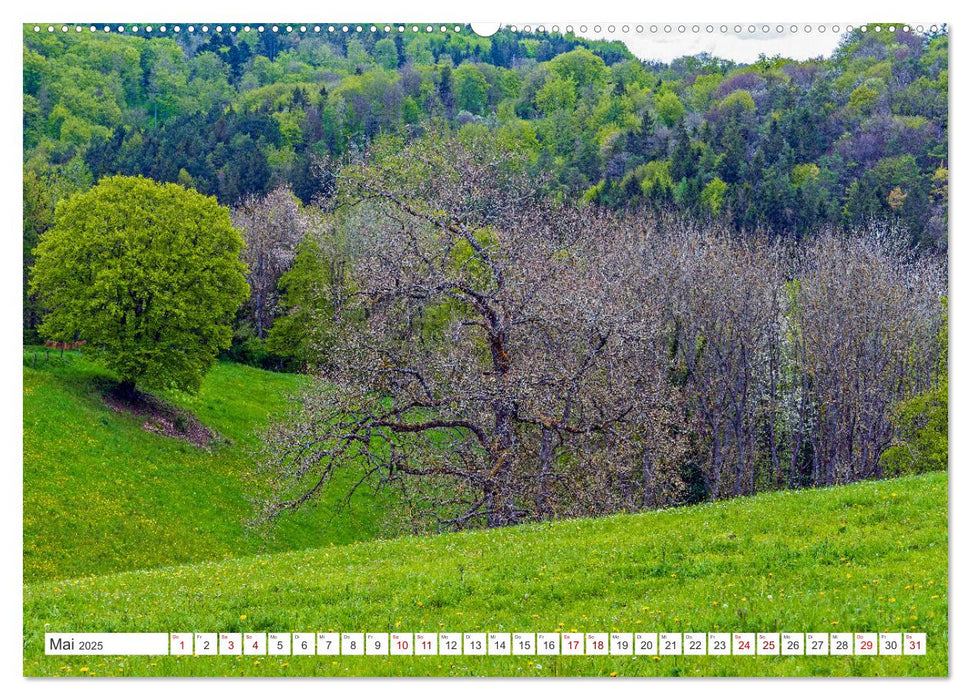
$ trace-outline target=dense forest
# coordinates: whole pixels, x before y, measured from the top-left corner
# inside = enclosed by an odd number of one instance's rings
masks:
[[[24,31],[25,252],[48,223],[52,202],[109,174],[141,174],[157,181],[182,183],[230,205],[287,184],[305,204],[324,193],[328,183],[314,172],[317,159],[346,156],[384,132],[418,133],[431,119],[457,126],[480,122],[529,157],[536,170],[553,170],[560,196],[618,207],[644,204],[727,221],[735,228],[799,237],[824,225],[859,226],[877,218],[900,222],[914,245],[946,247],[948,35],[884,31],[849,32],[832,57],[802,61],[768,57],[748,66],[704,55],[680,58],[668,65],[637,60],[621,42],[591,41],[567,35],[503,31],[484,39],[465,27],[443,33],[221,31],[128,35]]]

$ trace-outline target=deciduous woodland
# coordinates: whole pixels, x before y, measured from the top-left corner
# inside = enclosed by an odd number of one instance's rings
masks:
[[[766,57],[746,66],[703,55],[661,64],[637,60],[623,44],[547,33],[397,33],[183,33],[172,37],[24,31],[24,342],[82,343],[129,387],[195,389],[216,357],[310,376],[288,412],[261,435],[252,482],[257,522],[272,522],[335,488],[351,499],[372,488],[384,489],[402,530],[457,529],[631,511],[941,469],[947,466],[947,34],[894,31],[874,24],[847,34],[832,57],[802,61]],[[196,284],[217,272],[208,251],[218,260],[222,284]]]
[[[345,271],[329,278],[317,327],[330,326],[315,365],[319,380],[302,398],[293,416],[271,433],[263,467],[273,486],[263,511],[269,518],[314,498],[340,469],[364,470],[360,481],[396,488],[413,519],[427,526],[507,525],[530,519],[611,513],[750,494],[760,490],[838,484],[913,469],[914,463],[881,459],[902,433],[893,418],[901,401],[933,391],[943,382],[945,268],[934,256],[918,256],[904,246],[897,231],[877,225],[851,234],[823,231],[802,242],[738,233],[714,222],[702,225],[680,216],[556,203],[544,194],[548,182],[528,172],[524,157],[506,150],[484,130],[382,143],[333,175],[334,198],[312,234],[319,269]]]

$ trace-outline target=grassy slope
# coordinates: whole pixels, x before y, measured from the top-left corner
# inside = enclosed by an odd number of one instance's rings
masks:
[[[207,451],[178,440],[141,430],[142,421],[107,409],[97,388],[109,378],[106,372],[77,354],[67,353],[62,361],[54,352],[48,364],[42,351],[34,370],[33,353],[24,352],[24,568],[27,581],[110,572],[368,539],[381,532],[374,502],[360,500],[338,518],[326,504],[288,521],[268,541],[243,526],[251,511],[243,476],[250,469],[254,435],[266,422],[268,415],[284,410],[286,396],[299,388],[300,377],[269,372],[230,363],[219,363],[206,378],[198,395],[171,394],[166,398],[193,411],[199,419],[227,440]]]
[[[722,503],[655,513],[422,538],[408,538],[27,586],[23,630],[26,675],[604,675],[615,672],[620,675],[943,675],[947,673],[947,478],[944,473],[814,491],[776,493]],[[169,657],[113,659],[42,656],[43,630],[62,631],[494,631],[924,631],[929,635],[927,657],[581,657],[392,657]]]

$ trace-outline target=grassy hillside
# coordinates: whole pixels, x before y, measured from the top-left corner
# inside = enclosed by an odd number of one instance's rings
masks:
[[[102,393],[110,375],[77,353],[51,353],[50,362],[41,348],[34,368],[34,349],[24,351],[24,557],[25,581],[49,579],[143,568],[368,539],[380,533],[380,517],[369,509],[378,502],[360,499],[338,518],[329,504],[288,519],[269,540],[243,527],[251,512],[243,477],[251,467],[254,436],[272,414],[284,410],[286,396],[298,389],[302,378],[221,362],[207,376],[198,395],[170,394],[165,399],[192,412],[221,438],[207,449],[142,429],[143,419],[107,408]]]
[[[734,501],[654,513],[420,538],[407,538],[32,585],[25,588],[24,629],[25,674],[31,675],[610,675],[943,675],[947,673],[947,476],[941,473],[821,490],[773,493]],[[44,657],[43,631],[408,631],[925,631],[929,650],[926,657],[503,657],[244,657],[150,658]]]

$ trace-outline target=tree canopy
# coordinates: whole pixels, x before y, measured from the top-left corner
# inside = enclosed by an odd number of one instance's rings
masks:
[[[87,192],[74,195],[57,208],[54,226],[41,235],[30,284],[44,311],[40,329],[45,338],[63,341],[85,340],[130,391],[136,384],[156,388],[196,389],[219,351],[228,347],[232,338],[231,321],[249,293],[240,256],[243,241],[231,223],[229,211],[210,198],[174,184],[159,184],[145,178],[116,176],[104,179]]]
[[[25,165],[39,175],[76,160],[94,176],[137,173],[161,181],[187,183],[229,206],[287,184],[305,204],[324,193],[312,165],[321,156],[343,157],[387,133],[416,133],[435,119],[457,127],[474,121],[504,135],[539,168],[552,169],[563,197],[591,200],[615,208],[646,202],[658,208],[674,208],[702,220],[714,217],[736,228],[799,237],[825,226],[853,228],[880,219],[904,224],[914,245],[946,246],[946,199],[933,184],[935,173],[947,173],[948,34],[869,27],[848,32],[832,57],[806,60],[769,56],[747,66],[705,55],[682,57],[668,64],[637,60],[621,42],[592,41],[570,34],[502,30],[490,38],[476,36],[467,26],[441,35],[406,32],[181,33],[176,36],[25,31],[24,64]],[[676,176],[671,188],[645,188],[645,166],[665,162]],[[704,191],[716,177],[726,184],[716,212]],[[810,183],[797,174],[810,165],[820,172]]]

